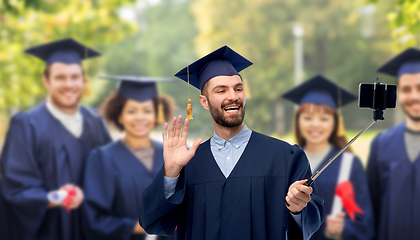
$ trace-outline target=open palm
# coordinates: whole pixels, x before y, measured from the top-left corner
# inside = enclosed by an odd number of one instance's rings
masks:
[[[182,118],[181,114],[178,117],[178,122],[176,117],[173,118],[169,127],[169,132],[168,129],[168,125],[169,124],[165,123],[162,134],[163,140],[163,154],[165,165],[165,176],[170,177],[176,177],[185,165],[191,160],[195,153],[199,145],[202,140],[201,138],[197,139],[193,144],[189,150],[187,147],[187,140],[189,121],[188,119],[185,119],[184,126],[181,135]]]

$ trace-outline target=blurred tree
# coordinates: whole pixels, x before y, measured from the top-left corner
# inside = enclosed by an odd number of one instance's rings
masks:
[[[88,46],[101,51],[107,45],[122,40],[125,36],[136,32],[137,28],[134,24],[121,19],[117,13],[117,9],[123,4],[132,1],[112,0],[82,1],[55,1],[51,0],[33,1],[11,1],[3,1],[0,5],[0,47],[0,117],[7,117],[17,111],[29,108],[39,103],[46,96],[46,91],[42,84],[42,73],[45,63],[23,52],[26,48],[62,38],[72,37]],[[88,75],[92,76],[98,69],[98,57],[83,63]]]
[[[253,98],[247,101],[247,116],[246,123],[253,129],[269,134],[275,133],[280,134],[291,131],[291,122],[293,114],[293,108],[291,104],[283,105],[284,100],[280,99],[280,95],[294,86],[294,41],[291,28],[297,23],[303,26],[305,31],[304,40],[304,78],[306,79],[318,73],[322,74],[353,92],[357,93],[358,83],[363,82],[373,82],[376,76],[375,70],[388,54],[388,48],[390,40],[387,36],[386,24],[385,19],[375,19],[373,14],[380,14],[384,12],[383,7],[375,9],[376,13],[371,11],[369,17],[359,12],[365,1],[335,1],[329,0],[299,1],[287,0],[281,1],[273,0],[239,1],[219,0],[197,0],[193,6],[193,11],[199,30],[199,35],[196,39],[195,44],[197,52],[201,56],[223,45],[228,45],[255,63],[253,66],[243,72],[243,78],[248,79]],[[351,107],[346,107],[344,113],[347,126],[354,128],[360,128],[366,124],[371,117],[371,111],[359,111],[362,117],[354,118],[354,112],[356,103]],[[282,120],[282,116],[286,116],[287,125]]]
[[[420,0],[392,0],[386,1],[382,0],[371,0],[368,2],[375,3],[378,5],[386,5],[391,6],[390,10],[387,13],[387,18],[389,22],[389,25],[392,30],[392,36],[395,40],[393,46],[394,50],[398,52],[412,46],[419,46],[420,42]]]
[[[190,10],[193,0],[159,0],[161,1],[148,0],[136,4],[135,8],[128,9],[128,11],[134,11],[135,18],[142,30],[137,34],[129,37],[107,49],[102,59],[103,71],[103,75],[128,75],[162,77],[173,77],[175,81],[170,83],[158,84],[159,92],[163,94],[167,94],[174,97],[180,109],[175,113],[185,116],[187,102],[187,84],[178,79],[175,80],[174,74],[192,62],[196,60],[197,56],[195,50],[193,41],[198,33],[194,18]],[[212,134],[211,120],[207,117],[206,120],[200,119],[200,111],[204,112],[198,100],[199,93],[194,87],[190,87],[191,99],[193,99],[194,119],[190,124],[191,134]],[[91,105],[98,107],[108,95],[110,91],[116,89],[116,82],[109,82],[103,92],[94,98]]]

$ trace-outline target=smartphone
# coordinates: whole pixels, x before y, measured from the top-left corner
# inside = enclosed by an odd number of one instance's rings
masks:
[[[383,110],[387,108],[395,108],[396,106],[397,86],[395,85],[379,83],[368,84],[366,83],[359,84],[359,89],[358,104],[359,108],[367,108],[374,109]]]

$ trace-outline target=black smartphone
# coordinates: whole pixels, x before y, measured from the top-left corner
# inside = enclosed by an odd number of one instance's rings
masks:
[[[358,104],[359,108],[367,108],[374,109],[383,110],[387,108],[395,108],[396,106],[397,86],[395,85],[379,83],[368,84],[366,83],[359,84],[359,89]]]

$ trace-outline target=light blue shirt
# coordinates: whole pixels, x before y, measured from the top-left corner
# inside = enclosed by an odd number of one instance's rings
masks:
[[[210,140],[210,145],[211,151],[215,160],[224,176],[227,178],[235,167],[248,143],[251,136],[252,132],[245,124],[243,129],[237,134],[233,137],[227,141],[221,138],[215,133]],[[178,181],[179,175],[175,178],[164,177],[165,196],[167,200],[170,197],[175,193],[176,185]],[[295,215],[291,213],[292,216],[299,226],[301,228],[301,214]]]
[[[252,132],[245,124],[243,129],[237,134],[233,137],[227,141],[221,138],[215,133],[210,140],[210,148],[215,160],[224,176],[227,178],[230,174],[236,165],[244,150],[251,136]]]

